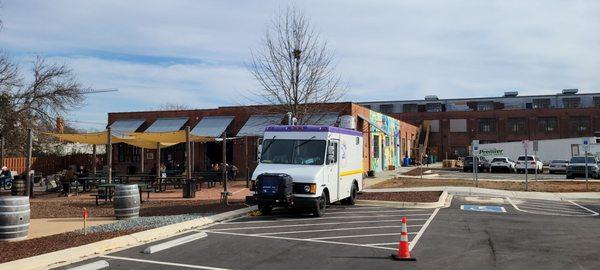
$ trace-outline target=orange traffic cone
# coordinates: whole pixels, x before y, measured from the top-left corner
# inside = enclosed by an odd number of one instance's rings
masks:
[[[405,261],[416,261],[416,258],[412,258],[410,254],[408,236],[407,225],[407,221],[406,217],[402,217],[402,222],[401,235],[397,254],[392,254],[391,256],[394,260]]]

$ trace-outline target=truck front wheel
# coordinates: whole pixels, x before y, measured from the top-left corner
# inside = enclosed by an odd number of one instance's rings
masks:
[[[324,215],[327,201],[327,197],[325,192],[323,192],[321,196],[318,198],[316,207],[315,208],[313,211],[313,215],[316,217],[321,217]]]
[[[261,213],[265,215],[269,215],[272,211],[272,207],[271,205],[263,204],[258,204],[258,209]]]

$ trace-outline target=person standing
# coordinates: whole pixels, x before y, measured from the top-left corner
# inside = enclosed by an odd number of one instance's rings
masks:
[[[64,174],[62,178],[61,177],[61,182],[63,189],[63,194],[66,196],[64,197],[68,197],[70,192],[70,187],[71,183],[75,180],[75,174],[73,168],[69,168]]]
[[[0,183],[2,187],[5,187],[7,180],[12,180],[12,175],[10,170],[5,166],[3,166],[1,170],[2,170],[0,174]]]

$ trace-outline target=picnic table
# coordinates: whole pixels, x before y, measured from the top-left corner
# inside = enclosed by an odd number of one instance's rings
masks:
[[[180,176],[174,176],[160,177],[156,178],[157,190],[159,192],[167,191],[166,190],[166,188],[168,184],[172,184],[173,188],[180,187],[182,186],[183,182],[186,178],[187,177],[182,175]]]
[[[96,200],[96,204],[98,207],[99,203],[99,199],[104,199],[105,203],[109,201],[113,202],[112,201],[112,197],[114,196],[114,190],[118,184],[110,183],[112,184],[102,184],[98,185],[98,193],[96,194],[92,194],[92,196],[95,196]],[[143,201],[143,192],[147,192],[147,199],[149,199],[149,192],[148,187],[149,185],[145,183],[137,183],[139,190],[140,199],[140,203],[144,202]]]
[[[131,179],[142,181],[146,181],[155,177],[154,175],[146,174],[127,174],[123,175],[117,175],[114,177],[121,179],[123,183],[129,183]]]

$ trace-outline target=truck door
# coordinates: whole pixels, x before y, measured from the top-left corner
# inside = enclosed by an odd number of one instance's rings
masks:
[[[326,182],[329,190],[330,202],[335,202],[339,200],[339,164],[338,160],[339,150],[339,140],[330,140],[328,144],[327,153],[328,156],[326,160],[326,171],[327,177]]]

